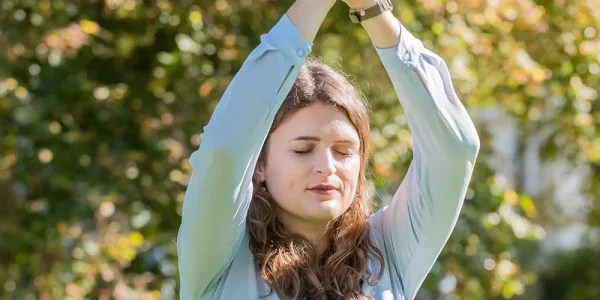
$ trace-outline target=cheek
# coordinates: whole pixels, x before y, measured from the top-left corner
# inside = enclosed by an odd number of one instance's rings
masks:
[[[277,196],[289,195],[292,191],[296,191],[304,186],[302,180],[306,171],[306,164],[299,160],[284,153],[274,153],[269,158],[266,171],[267,181],[269,188],[273,194],[278,194]]]
[[[344,193],[346,197],[354,197],[356,192],[357,185],[360,172],[360,159],[356,158],[348,161],[342,165],[339,169],[342,172],[339,172],[341,178],[345,185],[346,189]]]
[[[350,160],[349,160],[343,164],[342,164],[341,168],[345,174],[346,180],[351,180],[355,182],[357,181],[359,176],[360,170],[360,160],[358,157]]]

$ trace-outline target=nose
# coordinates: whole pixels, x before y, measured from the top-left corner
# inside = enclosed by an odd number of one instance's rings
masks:
[[[328,175],[334,174],[336,171],[336,162],[331,151],[327,150],[328,151],[325,151],[321,154],[316,156],[315,161],[316,159],[314,167],[316,172],[321,174]]]

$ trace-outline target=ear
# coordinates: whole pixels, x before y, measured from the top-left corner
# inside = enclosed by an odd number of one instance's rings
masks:
[[[259,182],[263,182],[266,181],[265,170],[265,166],[264,162],[260,161],[256,164],[254,175],[255,173],[255,177]]]

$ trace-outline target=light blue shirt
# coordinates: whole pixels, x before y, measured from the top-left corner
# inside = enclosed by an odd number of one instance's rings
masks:
[[[261,36],[261,43],[249,56],[225,92],[203,133],[199,149],[192,154],[190,160],[193,171],[184,200],[182,221],[177,240],[180,274],[180,299],[257,299],[269,290],[256,271],[248,244],[245,221],[253,190],[251,181],[259,153],[278,109],[291,88],[312,47],[285,15],[268,33]],[[446,64],[439,56],[424,48],[422,43],[403,27],[400,42],[396,47],[376,50],[392,82],[413,134],[413,162],[390,204],[373,214],[369,219],[372,240],[384,255],[384,274],[377,286],[362,285],[365,291],[374,295],[373,299],[413,299],[449,237],[456,223],[472,173],[479,146],[479,139],[473,123],[454,91]],[[369,264],[373,274],[379,273],[378,264],[370,259]],[[279,299],[274,292],[269,299]]]

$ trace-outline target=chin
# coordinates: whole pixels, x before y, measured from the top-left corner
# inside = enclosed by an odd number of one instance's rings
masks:
[[[342,215],[344,211],[339,200],[330,200],[326,201],[322,201],[315,207],[311,207],[309,211],[308,217],[312,219],[316,219],[324,221],[330,221],[335,219]]]

